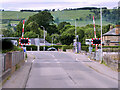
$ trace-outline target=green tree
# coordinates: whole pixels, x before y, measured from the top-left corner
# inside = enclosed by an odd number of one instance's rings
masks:
[[[69,45],[72,43],[73,43],[73,39],[75,38],[75,34],[74,33],[75,29],[76,28],[72,27],[68,29],[61,34],[60,40],[62,44]]]
[[[48,33],[51,35],[53,33],[58,33],[58,30],[56,25],[54,23],[53,25],[49,25],[47,32]]]
[[[59,31],[63,29],[66,25],[72,25],[68,22],[62,22],[60,23],[59,23],[57,28],[58,28]]]
[[[61,34],[68,29],[73,27],[76,28],[74,26],[70,25],[65,25],[64,28],[63,27],[60,31],[60,35]]]
[[[84,33],[84,29],[82,28],[77,27],[77,34],[79,37],[79,42],[83,43],[81,42],[83,42],[84,35],[85,37]]]
[[[12,37],[16,34],[15,33],[12,29],[3,29],[1,30],[3,35],[5,36],[3,37]]]
[[[28,31],[32,31],[36,33],[36,34],[40,34],[40,30],[39,29],[38,30],[39,26],[34,20],[33,22],[31,22],[28,24],[27,25],[25,31],[26,29],[26,33]]]
[[[38,36],[35,32],[31,31],[30,32],[26,32],[24,35],[25,38],[37,38]]]
[[[54,41],[53,39],[54,42],[52,43],[59,43],[60,42],[60,38],[59,34],[53,34],[52,33],[51,38],[53,37]]]
[[[27,24],[34,21],[40,26],[38,27],[44,26],[47,30],[48,28],[48,27],[52,22],[53,24],[54,19],[53,21],[53,17],[50,12],[46,11],[42,11],[38,13],[28,18],[30,19],[27,20]]]
[[[14,34],[18,37],[21,37],[22,35],[22,28],[23,26],[22,21],[20,21],[16,28],[17,30],[16,29],[16,34]]]

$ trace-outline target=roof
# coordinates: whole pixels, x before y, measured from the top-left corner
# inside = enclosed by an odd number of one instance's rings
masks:
[[[113,29],[102,35],[105,36],[120,36],[115,33],[115,28],[113,28]]]

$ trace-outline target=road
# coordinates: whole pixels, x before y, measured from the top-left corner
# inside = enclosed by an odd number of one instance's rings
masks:
[[[81,55],[81,56],[78,61],[78,58],[76,58],[75,54],[60,52],[53,51],[47,52],[48,51],[44,52],[40,51],[42,52],[27,52],[30,53],[32,55],[34,55],[34,60],[31,62],[33,62],[29,76],[28,80],[26,84],[26,88],[117,88],[118,86],[118,81],[116,80],[101,74],[92,69],[84,64],[85,62],[89,62],[89,60],[85,57]]]

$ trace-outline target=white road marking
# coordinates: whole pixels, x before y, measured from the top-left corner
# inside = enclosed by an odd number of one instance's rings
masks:
[[[34,62],[34,61],[35,60],[31,61]]]
[[[79,61],[77,57],[76,60],[77,61]]]

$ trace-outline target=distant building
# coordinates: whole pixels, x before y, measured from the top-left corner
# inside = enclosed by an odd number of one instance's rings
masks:
[[[105,46],[118,46],[120,42],[120,25],[116,25],[116,27],[114,29],[111,25],[110,27],[110,31],[106,32],[108,33],[103,34],[103,38],[102,39]]]
[[[39,45],[42,46],[44,45],[44,39],[40,38],[39,39],[37,38],[31,38],[30,41],[31,39],[31,44],[34,45],[38,46],[36,45],[38,45],[38,40],[40,42]],[[45,45],[48,46],[53,45],[51,43],[50,43],[46,41],[45,40]],[[53,44],[54,45],[55,45],[57,44]]]
[[[15,26],[14,27],[18,25],[16,24],[11,24],[11,26]]]

